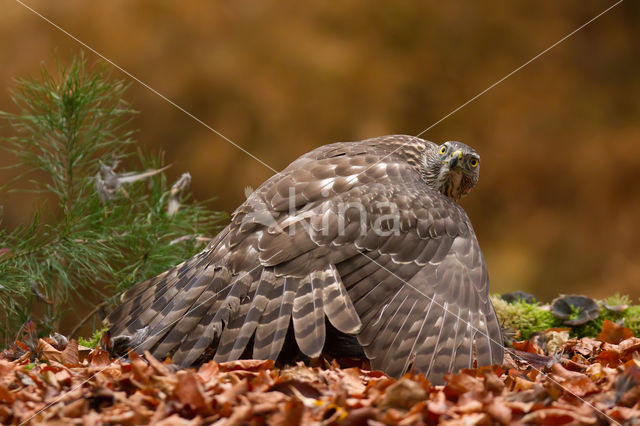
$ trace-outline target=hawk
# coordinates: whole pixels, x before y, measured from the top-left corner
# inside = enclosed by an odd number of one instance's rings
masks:
[[[241,358],[275,359],[291,346],[310,359],[350,344],[344,337],[350,337],[371,362],[371,366],[397,378],[411,368],[425,374],[432,383],[442,383],[445,372],[503,362],[502,332],[488,294],[487,268],[470,220],[458,202],[478,181],[480,157],[470,146],[452,140],[440,145],[411,136],[393,135],[359,141],[324,145],[302,156],[262,184],[232,214],[230,224],[215,237],[204,250],[185,262],[127,291],[122,302],[107,318],[112,336],[134,336],[127,341],[139,352],[148,350],[156,357],[170,356],[179,366],[190,366],[212,358],[220,363]]]

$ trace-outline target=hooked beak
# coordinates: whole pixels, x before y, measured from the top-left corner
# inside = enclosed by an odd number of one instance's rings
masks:
[[[461,162],[462,158],[462,151],[458,150],[451,154],[451,156],[447,162],[448,165],[450,170],[452,170],[456,168]]]

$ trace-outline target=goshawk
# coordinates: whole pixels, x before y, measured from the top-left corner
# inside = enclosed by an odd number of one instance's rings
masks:
[[[221,362],[242,358],[277,359],[288,345],[311,358],[344,341],[340,337],[349,336],[371,361],[371,366],[397,378],[410,368],[425,374],[432,383],[441,383],[445,372],[503,362],[502,333],[488,295],[488,278],[485,262],[469,218],[457,202],[478,182],[480,156],[467,145],[452,140],[441,145],[410,136],[392,135],[355,142],[328,144],[305,154],[262,184],[232,215],[231,222],[201,252],[177,266],[125,292],[122,303],[108,318],[112,335],[134,336],[135,351],[149,350],[155,357],[171,356],[175,364],[189,366],[211,358]]]

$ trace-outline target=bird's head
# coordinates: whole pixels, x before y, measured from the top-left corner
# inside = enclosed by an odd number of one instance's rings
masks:
[[[424,172],[423,174],[425,182],[435,190],[457,201],[474,187],[478,180],[480,164],[480,158],[476,151],[470,147],[460,142],[454,141],[447,141],[441,145],[437,146],[430,150],[425,154],[423,167]]]

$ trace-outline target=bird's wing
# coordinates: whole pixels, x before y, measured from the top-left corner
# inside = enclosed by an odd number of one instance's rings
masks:
[[[397,188],[396,194],[388,185],[380,192],[389,191],[391,200],[405,197],[406,205],[400,204],[401,232],[383,239],[369,233],[354,242],[361,251],[360,255],[337,264],[339,272],[363,324],[363,329],[358,338],[373,367],[396,377],[402,375],[411,365],[414,370],[423,372],[435,383],[441,382],[444,373],[478,365],[502,363],[503,353],[501,329],[488,296],[488,278],[485,263],[474,232],[464,210],[448,199],[423,191],[419,187]]]
[[[446,372],[465,368],[502,362],[503,352],[501,330],[488,296],[488,278],[485,263],[472,226],[463,209],[451,200],[433,192],[417,181],[387,182],[383,183],[373,182],[353,188],[312,209],[311,214],[298,213],[305,218],[298,221],[288,218],[297,227],[293,233],[285,232],[267,233],[260,240],[264,264],[273,265],[275,273],[291,276],[303,275],[309,270],[321,270],[327,265],[335,265],[337,278],[345,288],[361,322],[358,339],[375,368],[397,377],[411,367],[426,374],[434,382],[440,382]],[[307,292],[306,309],[300,309],[309,316],[298,320],[307,327],[297,327],[294,314],[294,327],[299,344],[306,339],[314,340],[313,315],[317,315],[311,295]],[[364,210],[358,211],[354,204],[361,204]],[[351,202],[354,210],[343,208]],[[345,220],[340,229],[340,217]]]
[[[377,142],[341,143],[324,146],[304,155],[262,185],[233,213],[231,223],[200,253],[179,265],[145,282],[136,285],[122,296],[122,303],[105,319],[112,335],[135,335],[138,330],[145,328],[147,337],[133,349],[138,351],[149,350],[158,358],[173,353],[175,362],[188,366],[207,350],[218,350],[217,359],[239,357],[255,333],[254,356],[275,357],[280,351],[293,309],[291,287],[305,286],[308,279],[314,286],[322,284],[323,311],[346,332],[358,331],[359,321],[333,266],[324,265],[324,269],[310,271],[307,277],[291,276],[287,282],[282,274],[277,274],[268,257],[282,257],[281,251],[293,259],[313,249],[317,256],[319,247],[302,234],[282,247],[265,247],[260,243],[265,236],[291,226],[289,208],[310,207],[360,183],[349,178],[379,157],[378,151],[385,148],[385,140],[381,138]],[[322,330],[315,330],[321,343],[313,343],[314,350],[306,348],[305,354],[315,353],[318,346],[322,346]],[[320,294],[316,289],[314,299],[318,305]],[[401,138],[392,138],[400,144]],[[299,298],[305,297],[300,289]],[[299,317],[297,308],[294,317]]]
[[[125,295],[125,301],[109,318],[115,333],[133,334],[139,327],[149,327],[149,336],[137,350],[149,349],[156,357],[172,353],[175,362],[188,366],[209,349],[218,361],[240,358],[253,338],[252,357],[275,358],[280,352],[292,318],[295,337],[301,351],[310,356],[318,356],[325,341],[324,316],[341,332],[358,334],[358,338],[375,367],[397,376],[411,366],[437,379],[447,370],[470,366],[474,358],[480,365],[502,361],[501,333],[488,297],[486,269],[475,235],[466,214],[455,202],[427,188],[410,162],[418,158],[409,151],[422,152],[428,142],[401,136],[355,143],[327,145],[302,157],[258,188],[234,213],[231,223],[203,252],[175,268],[135,288]],[[397,232],[393,227],[395,214],[399,220]]]

